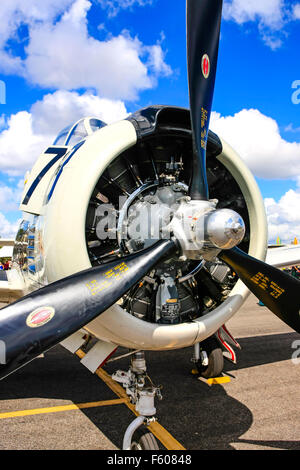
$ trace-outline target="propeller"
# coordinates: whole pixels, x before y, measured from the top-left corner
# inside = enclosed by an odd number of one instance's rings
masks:
[[[254,295],[259,299],[277,316],[288,325],[300,334],[300,316],[299,312],[300,306],[300,281],[288,274],[278,269],[252,257],[236,247],[235,248],[221,252],[218,256],[236,272],[239,277]]]
[[[0,339],[5,348],[5,363],[0,366],[0,379],[6,376],[57,344],[88,323],[111,306],[152,269],[156,263],[176,252],[177,248],[175,242],[171,240],[161,240],[151,247],[147,249],[103,265],[80,272],[48,285],[1,309],[0,322]]]
[[[206,149],[209,125],[215,82],[219,43],[220,29],[222,10],[222,0],[187,0],[187,46],[188,74],[190,105],[191,120],[193,139],[193,165],[192,180],[190,188],[190,195],[192,200],[208,200],[208,188],[206,176]]]
[[[206,172],[206,149],[208,132],[216,75],[223,0],[187,0],[187,40],[188,74],[191,120],[193,144],[192,179],[190,187],[190,196],[192,200],[207,200],[209,196]],[[252,292],[275,314],[292,328],[300,333],[300,319],[299,315],[300,299],[300,282],[287,274],[252,257],[237,248],[221,252],[218,256],[232,268]]]

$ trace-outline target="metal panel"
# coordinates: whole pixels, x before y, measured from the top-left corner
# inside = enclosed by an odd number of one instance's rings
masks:
[[[80,362],[86,367],[93,373],[100,367],[113,352],[117,347],[117,345],[99,340],[93,347],[84,357]]]

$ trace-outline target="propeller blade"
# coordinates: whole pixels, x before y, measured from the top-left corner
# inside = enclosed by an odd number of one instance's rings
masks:
[[[236,247],[233,249],[221,252],[218,256],[236,272],[240,278],[258,299],[259,299],[277,316],[284,322],[300,334],[300,316],[299,312],[300,306],[300,281],[288,274],[248,255]]]
[[[187,46],[188,68],[189,91],[192,129],[193,137],[193,173],[190,191],[190,195],[193,200],[208,200],[208,188],[206,174],[206,149],[210,117],[213,97],[216,74],[221,20],[222,12],[222,0],[187,0]]]
[[[111,306],[152,269],[154,265],[177,250],[175,242],[168,240],[161,240],[150,248],[103,265],[83,271],[48,285],[26,296],[1,310],[0,319],[0,341],[5,350],[5,360],[0,360],[0,379],[6,376],[57,344],[92,320]]]

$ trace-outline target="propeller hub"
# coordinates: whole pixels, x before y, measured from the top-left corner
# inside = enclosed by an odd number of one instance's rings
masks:
[[[234,247],[242,241],[245,235],[245,223],[239,214],[230,209],[220,209],[209,214],[206,219],[206,225],[205,230],[208,240],[216,247],[222,249],[230,249]]]
[[[241,216],[236,212],[230,209],[216,209],[217,200],[203,201],[188,200],[190,198],[184,198],[168,228],[178,241],[181,247],[183,255],[188,259],[204,259],[209,260],[217,256],[221,250],[230,249],[236,246],[243,240],[245,233],[245,225]]]

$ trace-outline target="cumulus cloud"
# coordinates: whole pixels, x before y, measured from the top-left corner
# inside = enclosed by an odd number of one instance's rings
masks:
[[[18,0],[10,0],[14,8],[6,7],[8,16],[8,27],[4,27],[0,31],[0,70],[4,73],[16,73],[23,76],[30,82],[49,89],[65,89],[72,90],[84,88],[94,88],[100,96],[112,99],[135,100],[140,92],[151,88],[156,85],[158,77],[170,75],[172,71],[165,61],[161,44],[145,45],[136,37],[132,37],[127,31],[123,31],[117,36],[108,36],[106,40],[101,41],[89,35],[87,15],[93,4],[87,0],[64,0],[61,5],[55,0],[48,0],[40,12],[36,11],[37,1],[32,0],[29,4],[32,8],[27,11]],[[5,49],[8,40],[17,35],[21,22],[28,26],[28,40],[24,50],[25,58],[14,56]],[[13,20],[12,11],[17,19]],[[3,8],[0,3],[0,13]]]
[[[23,174],[25,170],[29,169],[32,164],[45,146],[44,136],[34,134],[32,127],[32,115],[26,111],[22,111],[10,117],[7,122],[7,128],[0,134],[0,170],[11,175]]]
[[[14,239],[16,235],[21,220],[19,219],[13,222],[10,222],[2,212],[0,212],[0,247],[1,245],[1,238],[5,238]]]
[[[300,214],[299,210],[300,204],[300,189],[298,190],[289,190],[281,197],[279,201],[275,201],[273,198],[265,198],[265,206],[267,214],[269,238],[269,242],[273,242],[277,239],[278,235],[284,243],[290,243],[296,237],[300,241]]]
[[[70,7],[75,0],[43,0],[42,2],[39,0],[26,0],[26,3],[22,0],[1,0],[0,9],[1,17],[6,19],[5,21],[1,21],[0,28],[0,44],[2,45],[9,39],[16,39],[18,35],[18,30],[21,25],[27,25],[32,26],[38,22],[53,22],[58,15],[63,13],[65,9]]]
[[[0,212],[7,212],[14,211],[18,210],[20,200],[24,186],[24,179],[23,178],[13,181],[11,186],[0,183]]]
[[[76,92],[72,92],[60,90],[52,94],[45,95],[42,100],[33,104],[31,108],[31,113],[33,117],[33,129],[35,133],[46,135],[56,135],[61,129],[83,117],[90,116],[94,116],[99,118],[108,124],[124,118],[128,115],[124,102],[117,100],[102,99],[95,95],[87,92],[81,95]]]
[[[145,51],[148,53],[148,59],[147,64],[149,68],[159,75],[164,76],[168,76],[172,74],[172,70],[170,66],[164,62],[164,53],[159,42],[155,45],[151,46],[146,46],[144,47]]]
[[[289,124],[284,128],[285,132],[298,133],[300,133],[300,127],[296,127],[292,124],[294,123],[291,123]]]
[[[95,95],[87,93],[81,95],[76,92],[69,92],[60,90],[52,94],[48,94],[44,96],[43,100],[34,103],[29,112],[22,111],[10,116],[7,120],[6,127],[0,135],[0,171],[4,172],[10,175],[20,175],[31,168],[36,159],[45,148],[50,145],[61,129],[83,117],[90,116],[94,116],[99,118],[105,122],[109,123],[125,118],[127,113],[124,103],[120,101],[113,101],[106,99],[102,99]]]
[[[295,19],[300,19],[300,3],[299,3],[295,5],[294,4],[293,11],[293,15]]]
[[[240,155],[253,173],[257,176],[262,178],[287,179],[295,179],[300,173],[300,143],[296,142],[288,142],[281,137],[278,124],[274,119],[263,114],[258,109],[244,109],[232,116],[223,117],[219,113],[213,112],[211,118],[211,129],[225,139]]]
[[[24,178],[18,179],[16,180],[11,178],[5,185],[2,181],[0,184],[0,238],[15,238],[18,228],[20,221],[21,215],[13,220],[12,219],[11,215],[9,220],[8,218],[9,214],[18,210],[20,201],[24,186]],[[0,245],[1,247],[1,240]]]
[[[223,15],[225,20],[231,20],[241,25],[250,22],[256,22],[258,25],[258,30],[263,40],[270,48],[274,50],[280,47],[286,34],[284,30],[285,25],[291,21],[299,19],[297,4],[292,11],[290,4],[284,0],[261,0],[258,2],[255,0],[226,0],[224,3]]]
[[[273,29],[282,27],[284,21],[285,9],[284,0],[262,0],[259,2],[252,0],[244,1],[246,0],[232,0],[230,1],[225,1],[224,6],[224,15],[225,19],[231,19],[240,24],[250,21],[259,21],[260,23]]]
[[[153,2],[153,0],[97,0],[98,2],[102,7],[102,8],[107,10],[108,12],[108,16],[110,17],[114,17],[118,14],[120,10],[125,9],[131,9],[135,6],[142,6],[151,5]]]

